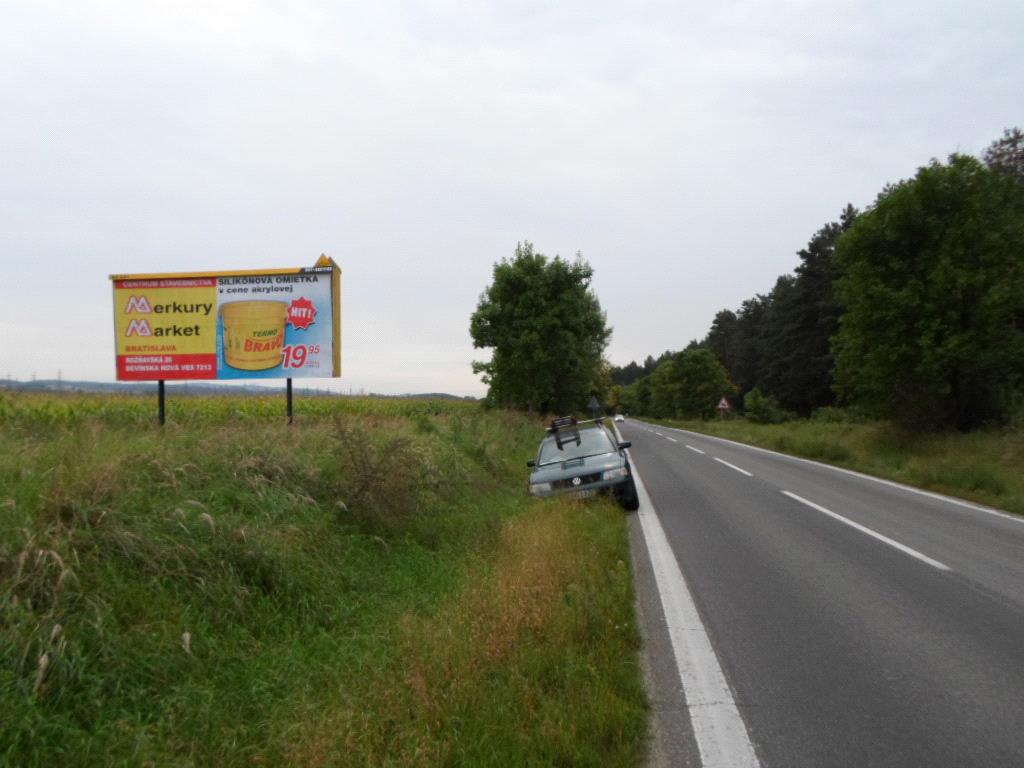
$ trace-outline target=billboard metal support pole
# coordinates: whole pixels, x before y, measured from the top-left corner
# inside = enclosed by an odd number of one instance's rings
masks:
[[[287,378],[287,416],[288,424],[292,426],[293,420],[293,399],[292,378]]]
[[[158,380],[158,417],[160,426],[164,426],[165,422],[165,380]]]

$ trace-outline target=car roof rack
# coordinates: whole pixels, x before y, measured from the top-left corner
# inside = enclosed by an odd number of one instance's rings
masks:
[[[563,450],[564,446],[570,444],[581,445],[581,437],[579,431],[579,425],[593,423],[603,423],[603,419],[596,419],[581,421],[572,416],[566,416],[553,419],[547,431],[549,434],[554,436],[556,444],[559,450]]]

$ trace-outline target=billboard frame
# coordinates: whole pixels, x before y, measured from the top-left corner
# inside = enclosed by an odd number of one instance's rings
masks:
[[[108,275],[116,298],[117,284],[123,281],[185,280],[206,280],[227,277],[271,276],[319,273],[329,269],[331,273],[331,315],[332,367],[330,378],[341,377],[341,268],[332,258],[322,253],[312,267],[300,267],[257,269],[185,272],[122,273]],[[162,427],[165,423],[165,378],[154,379],[158,384],[158,421]],[[292,425],[293,419],[292,376],[286,377],[286,404],[287,424]],[[115,339],[117,338],[117,312],[115,307],[114,319]],[[115,367],[117,358],[117,349],[115,341]],[[174,377],[180,380],[188,380],[188,377]]]

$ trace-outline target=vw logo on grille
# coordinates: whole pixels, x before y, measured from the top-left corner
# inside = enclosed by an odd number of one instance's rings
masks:
[[[572,479],[572,484],[575,486],[579,486],[582,482],[580,477],[577,476]]]

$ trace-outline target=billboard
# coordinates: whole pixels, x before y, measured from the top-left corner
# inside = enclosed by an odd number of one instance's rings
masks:
[[[194,379],[236,379],[340,376],[341,347],[340,330],[340,268],[328,257],[322,255],[314,267],[240,271],[112,275],[117,379],[127,381]]]

